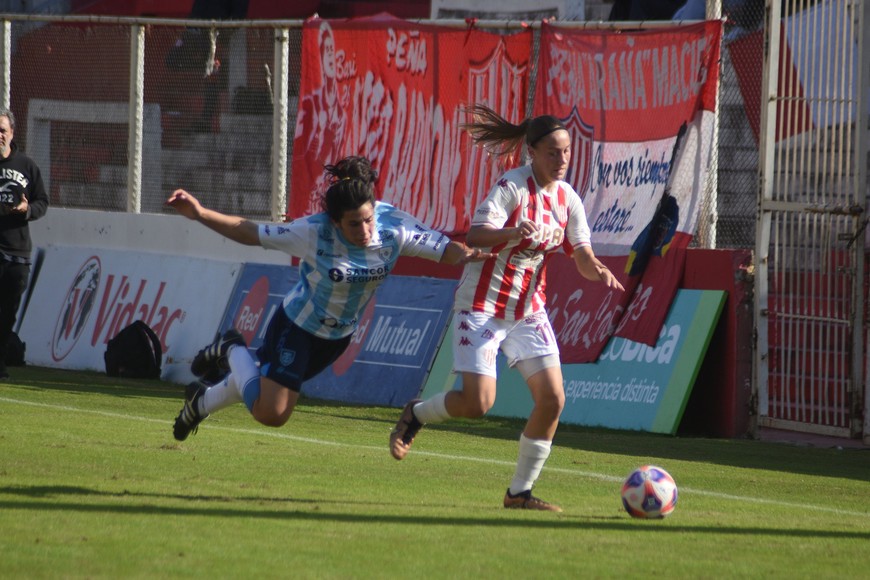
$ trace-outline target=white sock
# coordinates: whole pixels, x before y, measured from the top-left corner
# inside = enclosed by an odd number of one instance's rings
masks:
[[[229,385],[229,376],[208,388],[198,403],[198,411],[202,414],[207,415],[243,401],[242,397],[238,390],[234,385]]]
[[[447,395],[447,390],[415,405],[413,409],[414,414],[420,422],[424,424],[431,423],[440,423],[450,418],[446,408],[445,400]]]
[[[245,389],[251,384],[254,379],[259,379],[259,368],[246,348],[240,345],[235,345],[229,348],[227,356],[229,365],[231,372],[227,379],[229,385],[237,389],[240,397],[245,401]],[[259,381],[256,380],[256,390],[259,391]]]
[[[515,474],[510,484],[510,494],[515,495],[531,489],[538,477],[550,453],[552,442],[548,440],[540,440],[530,439],[521,434],[519,445],[519,455]]]

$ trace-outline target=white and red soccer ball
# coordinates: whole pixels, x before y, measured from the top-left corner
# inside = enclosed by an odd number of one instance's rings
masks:
[[[662,518],[672,513],[675,508],[678,497],[677,486],[672,476],[662,468],[651,465],[645,465],[636,469],[629,474],[622,487],[621,495],[624,508],[632,517],[648,519],[653,518]]]

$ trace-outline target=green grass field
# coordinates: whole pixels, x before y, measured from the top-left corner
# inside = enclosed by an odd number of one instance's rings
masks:
[[[535,493],[564,507],[562,514],[504,510],[500,502],[513,471],[521,422],[505,420],[457,421],[423,429],[406,461],[396,462],[389,454],[386,441],[400,410],[304,400],[285,428],[260,427],[241,405],[210,417],[188,441],[179,444],[171,437],[171,423],[181,404],[181,387],[165,383],[111,379],[102,374],[16,367],[11,380],[0,387],[0,578],[152,578],[175,577],[268,578],[572,578],[658,575],[679,578],[870,578],[870,451],[863,449],[819,449],[755,441],[688,438],[562,427]],[[622,480],[631,469],[646,462],[661,465],[674,476],[681,490],[676,512],[662,521],[633,520],[622,510],[619,497]]]

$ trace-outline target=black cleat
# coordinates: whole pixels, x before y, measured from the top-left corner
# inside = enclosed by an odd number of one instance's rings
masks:
[[[247,346],[243,337],[237,329],[231,329],[216,338],[215,341],[198,352],[191,365],[191,372],[196,376],[202,378],[208,378],[210,382],[216,382],[215,377],[219,380],[229,371],[227,356],[228,351],[231,346],[238,345]]]
[[[407,403],[399,420],[390,435],[390,447],[391,453],[396,460],[402,460],[407,454],[415,437],[423,425],[416,417],[413,412],[413,406],[422,401],[419,399],[414,399]]]
[[[186,386],[185,391],[185,401],[181,411],[176,418],[173,428],[173,433],[176,440],[183,441],[192,433],[196,433],[198,426],[209,415],[198,412],[198,404],[208,387],[200,381],[194,381]]]

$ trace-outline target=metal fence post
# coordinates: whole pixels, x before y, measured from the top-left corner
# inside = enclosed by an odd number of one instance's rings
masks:
[[[857,55],[857,69],[859,73],[857,92],[855,118],[858,143],[854,165],[856,169],[856,194],[865,200],[864,224],[869,219],[866,213],[866,201],[870,195],[867,164],[870,153],[870,63],[868,63],[868,51],[870,51],[870,2],[860,2],[857,11],[857,29],[861,39],[860,48]],[[860,348],[853,351],[853,362],[859,371],[853,376],[863,376],[863,389],[854,390],[856,396],[863,396],[862,400],[852,408],[856,411],[863,410],[863,443],[870,446],[870,413],[867,408],[870,403],[870,368],[860,372],[864,353],[870,343],[870,335],[860,333],[866,338]],[[864,319],[865,313],[863,308],[866,248],[867,239],[866,235],[859,235],[856,241],[856,249],[858,256],[856,264],[857,274],[857,288],[856,329],[863,329],[865,324]],[[870,358],[866,364],[870,367]],[[860,417],[860,412],[854,415]]]
[[[131,27],[130,84],[128,110],[129,114],[128,137],[127,211],[134,213],[141,213],[142,185],[143,129],[144,97],[144,60],[145,30],[142,25],[136,24]]]
[[[717,247],[718,197],[718,172],[719,140],[719,125],[721,105],[721,87],[722,83],[721,74],[716,83],[716,95],[711,149],[715,153],[711,156],[704,193],[707,200],[708,213],[702,213],[699,217],[699,225],[698,229],[699,243],[701,247],[713,249]],[[722,0],[706,0],[706,20],[720,20],[722,16]],[[724,43],[721,43],[720,50],[724,50]]]
[[[7,20],[3,20],[2,24],[3,44],[0,53],[0,105],[5,109],[9,109],[11,105],[10,88],[11,90],[11,21]]]
[[[283,221],[287,210],[287,193],[288,115],[289,39],[289,30],[285,28],[275,30],[274,64],[275,68],[273,76],[273,127],[272,144],[271,217],[273,221]]]
[[[768,314],[768,264],[770,244],[771,211],[768,207],[773,198],[773,176],[777,103],[776,99],[779,73],[781,31],[780,27],[781,13],[779,0],[766,0],[765,41],[762,88],[761,117],[759,136],[759,171],[758,210],[756,226],[754,293],[754,338],[753,343],[754,357],[752,390],[755,407],[753,417],[753,431],[757,426],[757,418],[768,414],[769,359]]]

